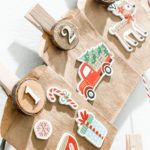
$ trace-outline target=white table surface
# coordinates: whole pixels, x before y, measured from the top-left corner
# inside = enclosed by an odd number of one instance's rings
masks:
[[[40,46],[41,34],[34,26],[24,19],[24,16],[29,9],[37,3],[40,3],[54,18],[58,19],[69,9],[76,7],[76,0],[0,0],[1,3],[0,8],[0,50],[1,54],[0,57],[0,61],[5,65],[10,68],[10,70],[20,78],[22,77],[33,68],[43,63],[42,62],[41,58],[39,58],[37,53]],[[126,105],[119,116],[115,123],[116,126],[119,130],[111,149],[112,150],[125,150],[125,134],[131,134],[133,130],[135,134],[142,134],[143,144],[144,150],[148,150],[150,146],[150,103],[148,98],[147,98],[145,90],[142,82],[140,82],[134,92],[130,97]],[[7,98],[4,92],[0,88],[0,117],[2,117],[3,110]],[[150,83],[150,70],[146,72],[146,78]],[[13,149],[8,143],[5,150],[11,150]]]

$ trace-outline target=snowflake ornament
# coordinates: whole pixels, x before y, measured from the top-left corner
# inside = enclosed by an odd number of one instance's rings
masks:
[[[51,136],[52,132],[52,126],[50,122],[46,120],[40,120],[35,124],[34,129],[34,131],[37,138],[37,139],[46,140]]]

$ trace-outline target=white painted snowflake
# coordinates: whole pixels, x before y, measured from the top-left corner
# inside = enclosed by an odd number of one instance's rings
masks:
[[[51,136],[52,132],[52,126],[50,122],[46,120],[40,120],[35,124],[34,129],[34,131],[37,138],[42,140],[46,140]]]

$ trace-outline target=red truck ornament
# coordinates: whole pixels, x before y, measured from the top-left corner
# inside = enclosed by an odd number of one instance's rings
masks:
[[[93,101],[96,99],[96,95],[95,90],[98,85],[105,75],[107,76],[111,76],[113,72],[112,66],[113,60],[113,56],[112,54],[104,43],[101,43],[96,46],[86,51],[85,52],[79,59],[80,62],[82,62],[81,67],[80,65],[78,73],[81,79],[77,87],[77,91],[87,99],[85,100]]]

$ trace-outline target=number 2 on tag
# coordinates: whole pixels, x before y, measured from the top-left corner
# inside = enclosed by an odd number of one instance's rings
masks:
[[[67,37],[68,35],[68,40],[69,44],[73,44],[71,43],[75,40],[76,36],[76,33],[75,35],[74,30],[73,32],[70,26],[64,26],[61,31],[61,35],[64,37]]]

